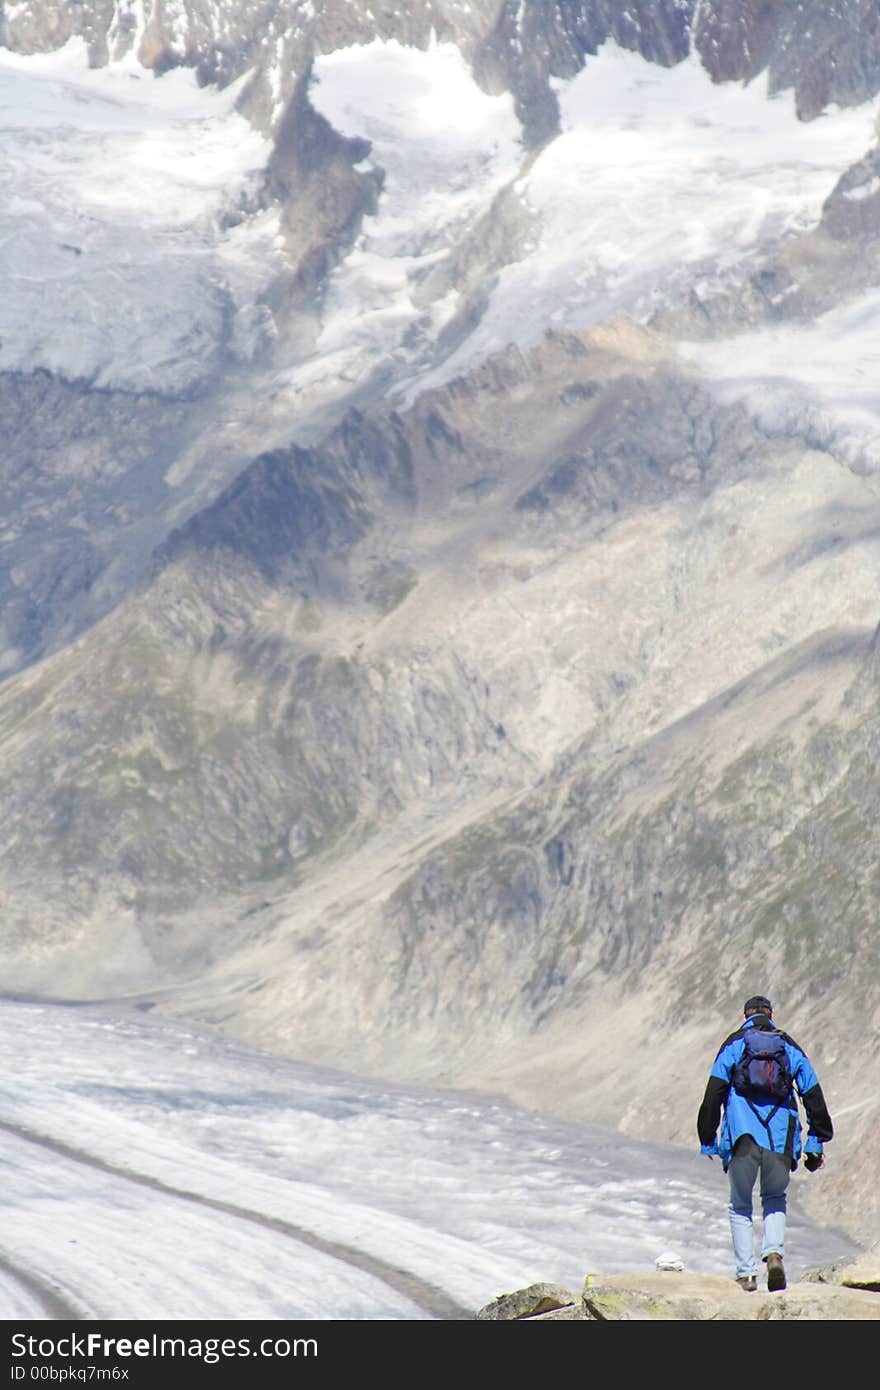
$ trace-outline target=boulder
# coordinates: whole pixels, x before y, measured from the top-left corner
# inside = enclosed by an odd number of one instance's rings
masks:
[[[475,1314],[477,1320],[513,1320],[526,1319],[551,1313],[568,1308],[574,1308],[579,1316],[582,1311],[582,1301],[579,1296],[555,1284],[541,1282],[512,1293],[502,1294]]]
[[[826,1284],[838,1285],[848,1288],[871,1292],[875,1294],[880,1293],[880,1241],[870,1249],[852,1259],[838,1260],[829,1265],[811,1271],[804,1275],[805,1281]]]

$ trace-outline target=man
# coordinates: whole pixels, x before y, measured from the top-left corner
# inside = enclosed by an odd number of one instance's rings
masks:
[[[820,1086],[808,1058],[791,1037],[775,1028],[771,1002],[758,994],[744,1004],[744,1024],[723,1043],[711,1070],[697,1122],[702,1155],[719,1156],[730,1179],[730,1221],[738,1284],[746,1291],[756,1291],[757,1276],[752,1223],[752,1192],[759,1172],[763,1219],[762,1259],[767,1264],[767,1286],[770,1291],[785,1289],[784,1246],[787,1185],[801,1155],[801,1129],[794,1086],[803,1100],[808,1126],[804,1164],[811,1173],[823,1166],[823,1144],[833,1138],[833,1127]],[[724,1107],[720,1141],[715,1140]]]

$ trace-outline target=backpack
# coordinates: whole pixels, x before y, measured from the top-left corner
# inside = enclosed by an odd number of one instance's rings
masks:
[[[781,1033],[775,1030],[762,1030],[753,1027],[745,1030],[742,1035],[745,1046],[741,1059],[733,1066],[731,1073],[731,1085],[751,1103],[782,1105],[791,1100],[793,1083],[785,1042]]]

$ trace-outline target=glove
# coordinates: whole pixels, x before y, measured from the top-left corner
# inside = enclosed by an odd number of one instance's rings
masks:
[[[810,1152],[805,1155],[804,1160],[804,1166],[807,1171],[814,1172],[821,1168],[824,1163],[824,1155],[820,1152]]]
[[[705,1155],[711,1159],[719,1155],[719,1149],[716,1141],[710,1145],[702,1144],[700,1150],[701,1155]]]

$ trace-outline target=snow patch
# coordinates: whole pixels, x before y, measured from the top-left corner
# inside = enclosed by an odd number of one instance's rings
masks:
[[[873,104],[844,111],[833,109],[809,124],[798,120],[791,93],[769,98],[765,77],[746,85],[714,84],[695,57],[667,70],[608,42],[572,80],[556,82],[563,132],[543,150],[516,187],[540,220],[542,233],[533,253],[502,270],[480,326],[437,372],[413,386],[411,394],[442,382],[507,344],[531,345],[549,325],[582,328],[623,313],[643,323],[660,307],[676,300],[701,273],[723,285],[769,245],[815,224],[838,177],[874,143]]]
[[[863,201],[873,197],[880,191],[880,177],[874,177],[869,181],[861,185],[852,188],[843,192],[842,197],[849,201]]]
[[[830,450],[860,469],[880,470],[880,397],[876,386],[880,364],[880,290],[875,289],[818,317],[814,322],[770,327],[718,341],[682,343],[677,351],[709,377],[722,400],[745,402],[767,432],[805,436],[813,445]]]
[[[4,275],[3,323],[0,338],[0,370],[46,370],[113,388],[177,391],[189,388],[211,369],[227,337],[230,320],[259,318],[258,297],[278,264],[274,222],[266,215],[247,219],[231,231],[224,229],[223,214],[253,190],[269,155],[269,145],[233,108],[244,78],[221,92],[199,88],[192,72],[176,69],[156,79],[129,59],[90,71],[84,42],[73,40],[55,53],[28,57],[0,51],[0,262]],[[247,355],[254,350],[252,330],[237,335]]]
[[[312,104],[342,134],[371,141],[369,164],[385,171],[378,215],[366,219],[356,248],[330,278],[323,329],[311,375],[358,373],[387,352],[406,360],[405,334],[420,321],[429,335],[437,333],[452,305],[449,295],[429,309],[417,304],[419,281],[440,255],[445,254],[517,171],[521,160],[520,128],[510,95],[490,96],[479,89],[455,45],[435,42],[424,52],[393,41],[377,40],[317,58],[310,93]]]

